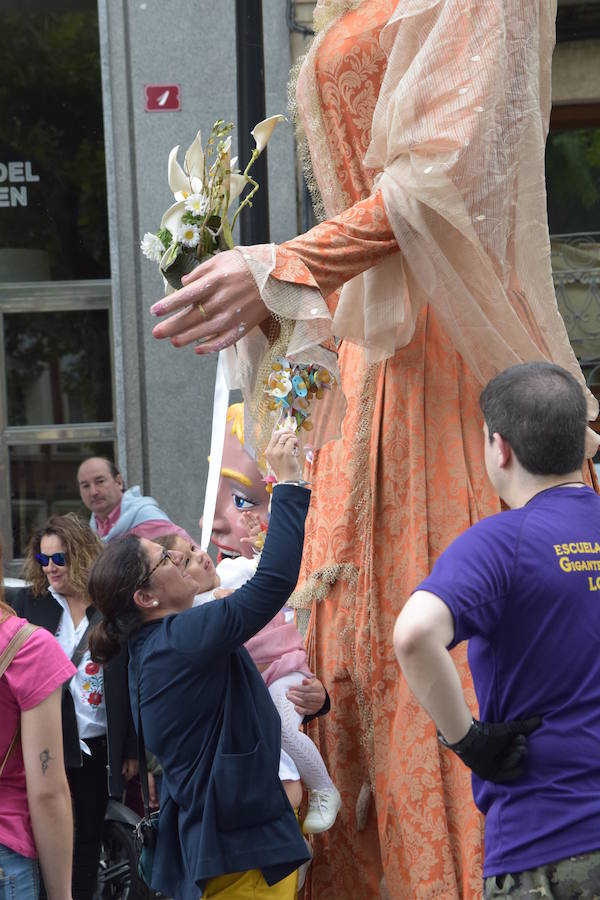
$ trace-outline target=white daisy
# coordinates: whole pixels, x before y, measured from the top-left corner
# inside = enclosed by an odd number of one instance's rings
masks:
[[[188,224],[182,223],[175,234],[175,240],[185,246],[192,248],[198,245],[200,238],[200,231],[197,225],[193,224]]]
[[[207,213],[209,204],[208,198],[204,194],[194,193],[187,198],[185,204],[185,209],[197,216],[203,216]]]
[[[140,244],[141,249],[144,255],[153,262],[159,263],[166,249],[159,237],[155,233],[146,232]]]

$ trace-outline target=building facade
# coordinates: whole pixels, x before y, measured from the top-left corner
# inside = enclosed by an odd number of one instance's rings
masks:
[[[92,453],[116,458],[128,485],[137,484],[192,534],[197,536],[207,470],[215,361],[197,357],[190,348],[177,351],[152,339],[149,306],[163,294],[157,267],[143,257],[138,246],[145,231],[156,231],[172,196],[167,183],[167,159],[172,146],[181,145],[179,160],[199,129],[206,135],[215,119],[237,121],[236,0],[144,0],[4,0],[0,12],[3,47],[0,65],[0,534],[14,575],[32,529],[53,513],[81,509],[75,479],[78,463]],[[557,296],[577,353],[591,384],[600,386],[600,4],[559,2],[559,41],[554,58],[553,114],[547,161],[550,220]],[[313,1],[263,0],[266,115],[286,111],[288,70],[309,41]],[[277,129],[268,151],[270,237],[283,241],[311,224],[310,204],[298,173],[291,122]]]

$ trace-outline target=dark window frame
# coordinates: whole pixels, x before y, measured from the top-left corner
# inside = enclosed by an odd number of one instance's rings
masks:
[[[12,557],[13,536],[11,502],[9,447],[27,444],[51,444],[55,446],[66,445],[76,442],[112,442],[116,449],[117,433],[115,415],[115,378],[111,280],[40,282],[0,283],[0,533],[4,549],[5,574],[12,575],[18,574],[20,561]],[[9,426],[7,420],[6,385],[6,367],[4,355],[4,315],[12,313],[47,313],[84,310],[107,310],[109,321],[110,367],[113,392],[113,421],[63,425]]]

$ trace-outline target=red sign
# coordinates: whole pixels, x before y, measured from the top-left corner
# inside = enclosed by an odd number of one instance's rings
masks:
[[[180,96],[180,85],[145,85],[145,110],[150,112],[159,111],[177,111],[181,109]]]

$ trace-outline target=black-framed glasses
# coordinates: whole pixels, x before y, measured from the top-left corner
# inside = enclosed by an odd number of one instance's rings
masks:
[[[36,561],[43,567],[48,566],[51,560],[56,565],[61,567],[67,565],[66,553],[62,552],[58,552],[48,555],[40,552],[35,554]]]
[[[159,561],[136,583],[136,590],[145,584],[159,567],[167,560],[176,566],[177,564],[168,550],[164,550]]]

